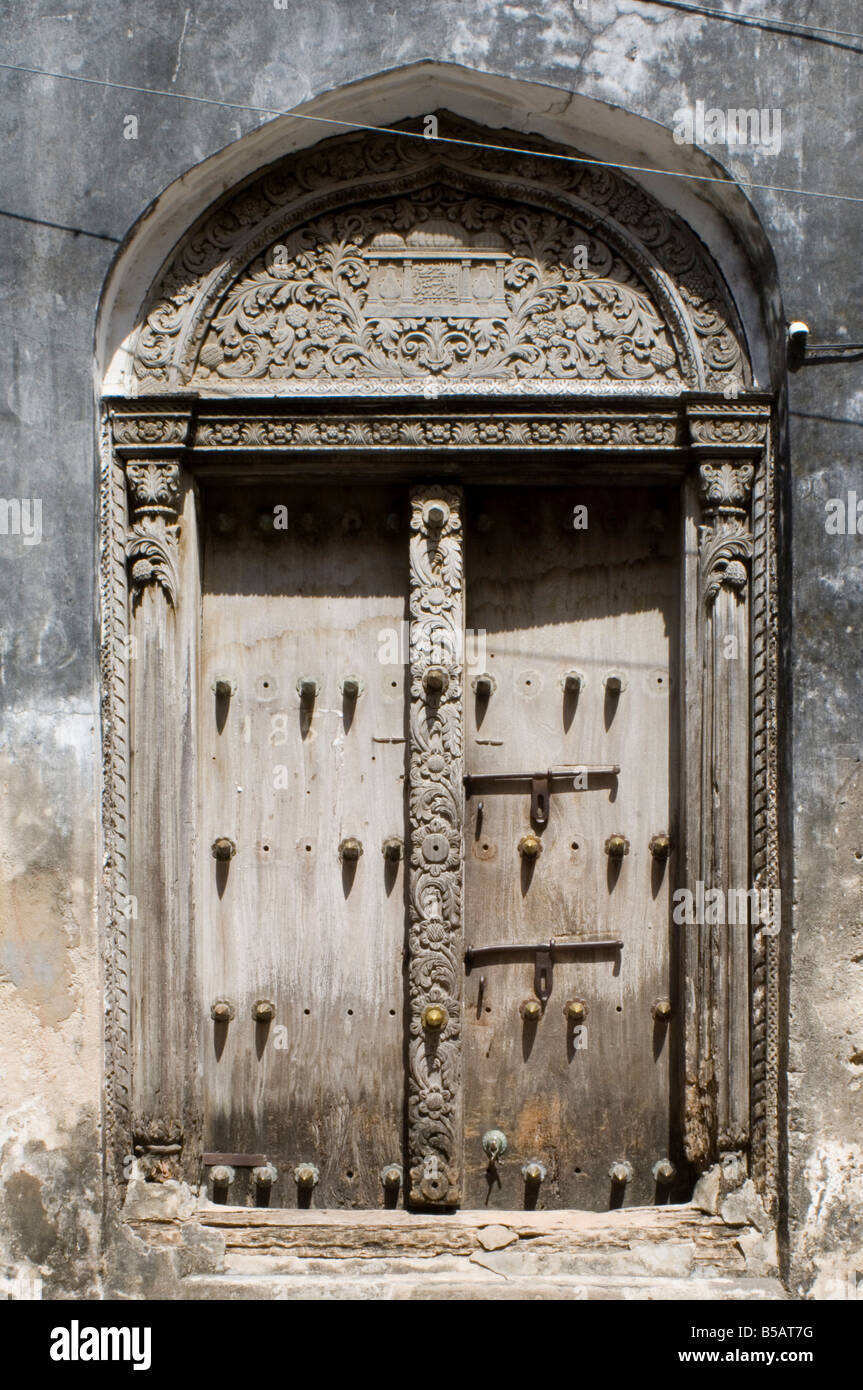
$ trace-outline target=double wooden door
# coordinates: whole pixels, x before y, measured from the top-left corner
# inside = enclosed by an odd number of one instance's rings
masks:
[[[462,653],[465,797],[462,824],[465,960],[461,1012],[462,1202],[468,1207],[597,1209],[665,1200],[680,1192],[675,1112],[678,1011],[670,905],[676,863],[678,518],[673,489],[488,486],[464,491],[465,634]],[[408,485],[206,487],[200,710],[199,998],[204,1039],[205,1161],[224,1185],[212,1194],[231,1203],[370,1208],[403,1204],[407,1153],[408,1019],[409,689]]]

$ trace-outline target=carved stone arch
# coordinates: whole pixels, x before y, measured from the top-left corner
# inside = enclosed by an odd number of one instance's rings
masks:
[[[689,389],[743,390],[752,382],[740,323],[719,271],[688,226],[617,171],[547,158],[555,152],[538,146],[536,156],[489,147],[481,130],[439,113],[459,144],[426,142],[410,122],[401,133],[341,136],[275,164],[217,201],[175,249],[157,280],[132,347],[130,390],[137,394],[191,389],[203,394],[268,392],[277,395],[410,392],[419,375],[439,376],[456,393],[492,391],[603,393],[627,389],[659,395]]]
[[[470,145],[422,141],[416,121],[395,132],[337,137],[277,161],[219,197],[179,241],[156,277],[130,336],[124,390],[107,400],[103,439],[103,642],[110,1101],[107,1123],[118,1173],[130,1149],[162,1176],[200,1177],[194,999],[193,860],[209,851],[194,841],[195,675],[200,595],[196,504],[197,472],[215,466],[240,475],[253,455],[276,467],[375,465],[382,459],[447,474],[483,449],[514,469],[528,457],[557,478],[568,465],[625,483],[635,476],[679,483],[683,496],[685,849],[686,878],[778,889],[775,726],[777,621],[772,400],[755,389],[739,315],[718,266],[688,224],[621,172],[546,156],[574,153],[519,136],[520,152],[498,148],[507,138],[440,112],[440,126]],[[688,1156],[699,1171],[726,1154],[745,1155],[769,1203],[778,1163],[778,941],[769,931],[731,939],[707,925],[688,935],[683,954],[686,1008],[685,1123]],[[430,1125],[420,1112],[429,1078],[414,1068],[415,1178],[430,1203],[457,1191],[450,1112]],[[458,494],[441,488],[414,503],[417,545],[426,526],[420,501],[442,511]],[[454,982],[444,1043],[458,1060],[458,981]],[[459,797],[458,730],[447,728],[452,797]],[[418,875],[412,904],[415,935],[429,926]],[[414,566],[412,602],[420,614],[430,581]],[[459,925],[458,882],[446,882],[450,927]],[[422,703],[422,652],[412,668],[414,716]],[[423,1169],[426,1142],[443,1162],[432,1179]],[[586,267],[570,253],[587,244]]]

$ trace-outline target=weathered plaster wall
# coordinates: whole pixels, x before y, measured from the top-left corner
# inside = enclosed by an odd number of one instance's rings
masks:
[[[860,127],[859,57],[840,40],[814,43],[630,0],[553,0],[537,5],[465,0],[395,6],[368,0],[289,0],[283,10],[268,0],[142,0],[20,4],[1,0],[0,61],[236,103],[238,109],[0,70],[4,172],[2,239],[2,496],[42,500],[42,541],[25,547],[21,536],[0,536],[3,719],[0,950],[2,1128],[0,1132],[0,1272],[42,1273],[48,1294],[94,1289],[100,1276],[98,1250],[102,1006],[96,904],[99,875],[95,554],[96,480],[93,344],[99,295],[118,245],[154,198],[183,172],[274,119],[242,106],[282,109],[398,65],[434,60],[549,86],[546,100],[511,124],[552,134],[547,122],[589,111],[581,97],[617,106],[591,138],[626,145],[627,112],[670,129],[674,111],[686,104],[781,108],[782,152],[746,148],[722,161],[740,178],[863,195],[855,133]],[[786,624],[788,714],[784,790],[794,866],[787,881],[785,943],[790,965],[787,1158],[791,1285],[834,1297],[846,1290],[849,1261],[863,1263],[861,1109],[863,1068],[863,813],[860,765],[860,536],[827,536],[823,502],[858,486],[863,400],[860,363],[806,369],[790,381],[790,441],[784,557],[790,593]],[[754,189],[750,195],[774,251],[786,311],[809,321],[814,341],[863,340],[859,206]],[[843,29],[854,27],[841,0],[820,0],[795,11],[795,18]],[[657,136],[630,153],[638,164],[669,138]],[[123,139],[128,115],[138,118],[138,139]],[[407,102],[386,120],[420,109]]]

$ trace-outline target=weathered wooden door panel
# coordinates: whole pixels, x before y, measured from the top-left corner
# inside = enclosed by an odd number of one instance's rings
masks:
[[[553,963],[552,991],[536,1021],[522,1017],[524,1001],[535,1000],[533,953],[483,955],[468,971],[464,998],[465,1201],[468,1206],[593,1208],[661,1200],[651,1168],[670,1153],[670,1061],[675,1023],[656,1023],[651,1006],[671,993],[670,888],[673,867],[650,854],[651,837],[675,834],[675,751],[674,664],[677,647],[677,508],[671,492],[492,488],[467,492],[466,624],[480,655],[471,675],[491,675],[490,694],[466,681],[465,773],[532,773],[571,764],[620,765],[619,774],[551,784],[547,824],[532,822],[529,783],[474,783],[465,805],[465,939],[468,947],[620,939],[624,947],[560,952]],[[509,1142],[505,1156],[489,1168],[481,1136],[497,1128]],[[520,1170],[535,1159],[548,1173],[539,1185],[525,1181]],[[633,1176],[623,1185],[610,1183],[609,1170],[614,1163],[629,1163]],[[622,860],[608,857],[605,842],[619,833],[628,842]],[[536,834],[542,850],[534,860],[519,854],[519,842]],[[587,1012],[581,1024],[564,1017],[568,1001],[584,1001]],[[587,506],[587,529],[573,529],[574,506]]]
[[[384,858],[384,840],[404,840],[406,746],[403,637],[408,583],[404,492],[383,487],[289,488],[280,485],[264,489],[206,489],[201,715],[201,1002],[205,1033],[205,1152],[263,1154],[278,1171],[269,1204],[374,1207],[383,1204],[382,1167],[402,1163],[404,1120],[404,978],[405,920],[403,860]],[[256,1201],[247,1173],[237,1169],[227,1201]],[[321,1175],[312,1197],[297,1187],[293,1170],[310,1163]],[[235,856],[221,863],[209,856],[209,845],[221,836],[235,842]],[[236,1014],[226,1025],[211,1021],[211,1005],[226,999]],[[359,860],[340,859],[339,846],[351,838],[363,845]],[[261,999],[275,1006],[271,1022],[254,1022],[253,1007]],[[219,679],[233,685],[229,698],[213,693]]]

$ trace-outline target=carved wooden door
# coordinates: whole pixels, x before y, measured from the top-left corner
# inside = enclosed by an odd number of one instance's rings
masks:
[[[402,1164],[404,1128],[404,865],[406,740],[403,643],[408,589],[403,488],[206,488],[201,681],[201,1009],[204,1022],[204,1147],[207,1178],[217,1200],[246,1204],[376,1207],[399,1196],[399,1184],[384,1188],[382,1170]]]
[[[662,489],[517,488],[413,489],[403,486],[205,485],[200,684],[200,1006],[204,1029],[204,1159],[211,1195],[227,1203],[371,1208],[403,1202],[476,1207],[604,1207],[668,1199],[676,1153],[672,1107],[676,1027],[669,903],[676,830],[677,513],[675,495]]]
[[[676,1033],[669,904],[675,833],[675,679],[678,523],[675,497],[660,490],[486,489],[467,493],[465,624],[478,654],[465,691],[465,941],[469,954],[464,999],[464,1200],[468,1206],[597,1208],[669,1200],[669,1158],[676,1160],[670,1104]]]

